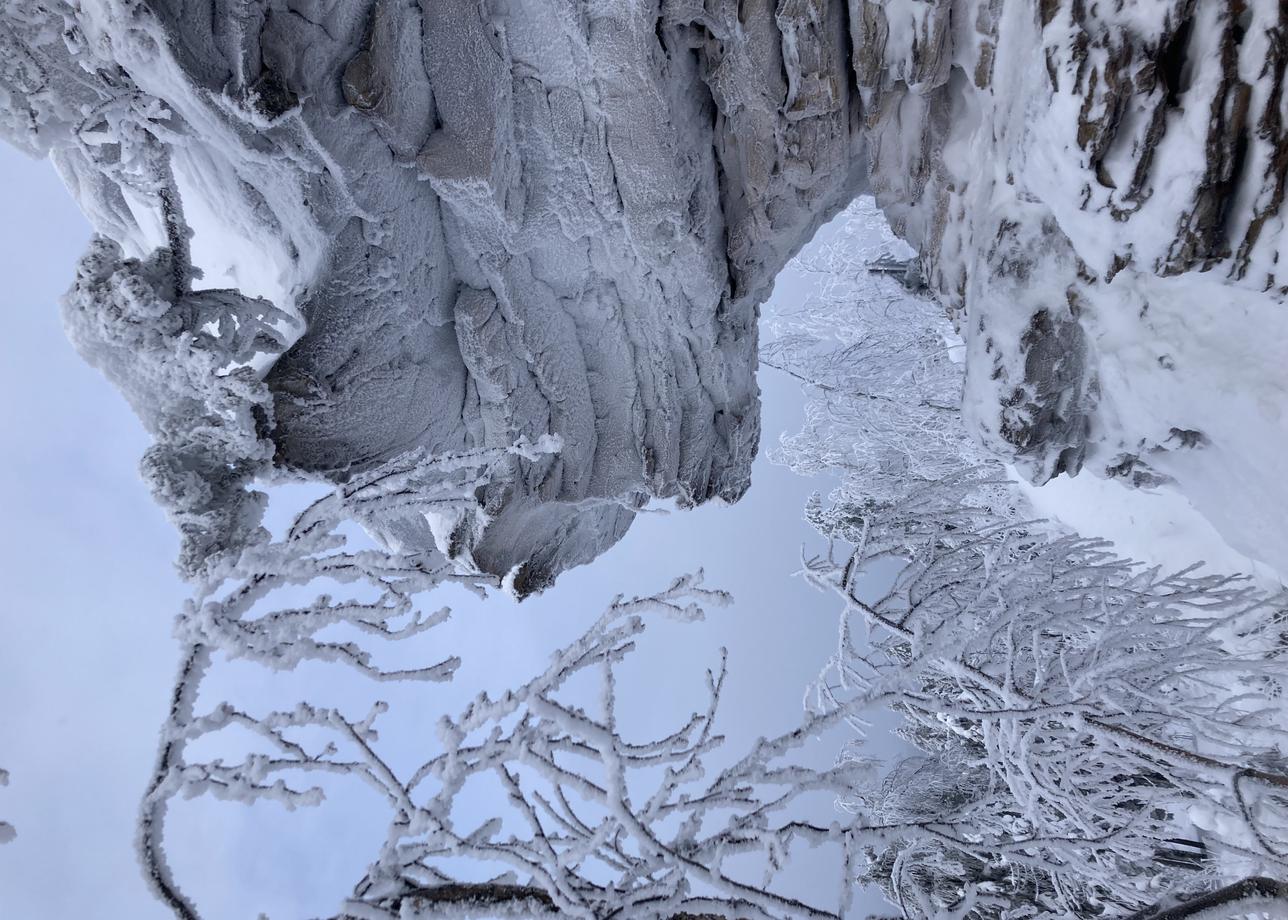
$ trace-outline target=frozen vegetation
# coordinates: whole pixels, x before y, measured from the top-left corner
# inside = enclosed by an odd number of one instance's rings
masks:
[[[1205,903],[1219,917],[1255,916],[1255,907],[1283,911],[1285,890],[1263,881],[1281,876],[1288,765],[1282,755],[1288,724],[1283,705],[1285,591],[1269,576],[1267,591],[1247,576],[1198,573],[1199,560],[1179,571],[1133,562],[1104,541],[1077,535],[1061,522],[1038,520],[1019,482],[971,439],[957,401],[965,380],[961,342],[940,308],[912,278],[877,270],[909,255],[868,201],[858,201],[801,266],[817,279],[810,296],[770,321],[763,363],[800,379],[807,393],[805,428],[781,438],[775,457],[802,472],[838,472],[842,482],[826,503],[817,496],[806,515],[841,551],[806,563],[808,578],[845,596],[837,647],[816,688],[819,709],[847,709],[858,739],[841,760],[872,766],[874,778],[856,785],[839,803],[867,827],[882,826],[887,836],[865,845],[859,879],[879,887],[903,917],[1194,917]],[[872,716],[895,711],[909,754],[882,763],[869,754]],[[1259,798],[1241,791],[1254,775]],[[1165,907],[1158,893],[1170,892],[1176,903]],[[1201,891],[1223,892],[1204,903]]]
[[[64,301],[65,327],[79,351],[122,391],[154,438],[141,472],[182,535],[179,567],[196,592],[177,621],[183,657],[139,823],[138,852],[151,890],[181,918],[201,914],[166,856],[166,811],[179,795],[316,805],[322,776],[366,784],[390,810],[386,840],[338,908],[339,916],[834,917],[852,914],[860,887],[875,884],[904,918],[1228,917],[1285,908],[1288,842],[1283,571],[1288,571],[1284,241],[1288,8],[1271,0],[1032,0],[543,2],[252,0],[33,0],[0,6],[0,130],[16,146],[52,160],[97,231]],[[836,654],[823,667],[800,726],[710,767],[723,668],[712,668],[706,701],[672,735],[642,740],[617,722],[615,673],[656,615],[692,620],[727,596],[686,575],[657,595],[620,600],[539,676],[446,716],[411,768],[381,752],[378,717],[315,704],[251,712],[202,691],[214,663],[245,660],[277,671],[318,663],[376,682],[451,680],[455,656],[388,666],[378,649],[433,632],[448,614],[422,615],[413,598],[448,582],[527,597],[612,546],[650,502],[738,501],[760,441],[758,367],[793,375],[807,393],[807,426],[775,449],[797,471],[839,473],[842,486],[805,510],[832,547],[803,571],[841,607]],[[1180,501],[1222,537],[1224,558],[1260,563],[1257,582],[1228,572],[1137,564],[1097,536],[1039,520],[1021,487],[1081,473]],[[826,221],[855,201],[841,230],[802,263],[820,280],[816,296],[757,328],[776,275]],[[780,872],[808,846],[835,852],[837,886],[804,900],[779,886]],[[326,493],[275,537],[262,524],[270,484],[319,482]],[[497,784],[497,816],[475,823],[456,809],[461,789],[483,777]],[[871,754],[869,724],[892,714],[911,753],[883,760]],[[824,768],[802,753],[844,729],[853,741]]]

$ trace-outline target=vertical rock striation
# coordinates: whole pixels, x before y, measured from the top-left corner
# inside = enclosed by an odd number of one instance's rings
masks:
[[[44,0],[4,14],[1,44],[26,56],[2,75],[8,134],[27,149],[51,154],[100,233],[121,243],[123,260],[146,261],[165,248],[186,273],[176,282],[175,301],[214,278],[224,241],[249,241],[253,254],[222,273],[258,276],[255,290],[295,319],[281,329],[290,346],[258,356],[262,380],[272,397],[267,429],[273,459],[241,463],[247,480],[271,467],[339,480],[411,449],[445,452],[558,436],[559,454],[520,458],[480,496],[487,527],[444,521],[390,525],[404,539],[430,539],[463,564],[506,576],[518,594],[540,589],[562,568],[587,561],[623,534],[638,507],[654,496],[690,504],[742,496],[758,441],[756,312],[778,270],[826,218],[858,193],[865,179],[844,6],[819,0],[756,9],[733,2],[694,4],[379,0],[341,4],[271,0],[111,0],[85,8]],[[122,166],[149,150],[148,171]]]
[[[1142,0],[1135,2],[956,0],[376,0],[106,0],[93,4],[32,0],[0,11],[0,125],[18,146],[52,157],[100,234],[119,245],[117,266],[94,254],[100,309],[112,309],[112,286],[171,267],[174,287],[148,315],[173,337],[192,336],[192,304],[272,303],[273,331],[252,354],[221,340],[235,334],[237,311],[208,320],[204,342],[253,389],[257,424],[219,442],[220,491],[278,470],[338,480],[409,450],[449,452],[558,436],[559,453],[520,458],[478,497],[487,526],[452,520],[390,522],[400,540],[421,541],[530,593],[620,538],[640,505],[657,496],[688,505],[742,495],[758,440],[756,314],[781,266],[833,212],[870,189],[899,233],[920,249],[926,275],[968,339],[967,417],[985,443],[1039,481],[1088,463],[1145,484],[1163,479],[1176,430],[1212,435],[1181,410],[1140,420],[1114,399],[1114,342],[1158,336],[1159,304],[1181,289],[1230,298],[1250,310],[1281,305],[1285,175],[1285,10],[1272,0]],[[187,446],[160,465],[205,476]],[[125,388],[146,388],[147,375],[108,372]],[[156,429],[159,409],[136,393],[134,403]],[[123,350],[81,340],[96,361]]]

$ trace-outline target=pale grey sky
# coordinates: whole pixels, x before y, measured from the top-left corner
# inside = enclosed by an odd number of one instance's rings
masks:
[[[0,427],[2,433],[0,571],[6,602],[0,612],[0,765],[10,769],[11,783],[0,791],[0,817],[16,825],[19,839],[0,851],[0,916],[25,920],[166,917],[143,886],[133,855],[133,813],[152,760],[175,662],[169,624],[185,593],[171,566],[177,540],[135,473],[148,439],[120,396],[76,355],[62,334],[57,304],[88,236],[87,227],[51,168],[0,145],[0,191],[7,206],[0,239],[0,276],[11,331],[0,346]],[[425,723],[484,687],[501,689],[543,668],[550,650],[581,633],[615,592],[644,593],[661,587],[676,574],[704,567],[709,585],[734,591],[736,603],[698,626],[662,628],[623,676],[638,731],[669,728],[698,701],[704,668],[715,663],[719,646],[730,648],[730,676],[722,725],[732,752],[759,736],[789,729],[799,717],[803,690],[825,660],[835,639],[835,604],[793,576],[802,543],[821,546],[800,515],[808,493],[832,484],[805,480],[767,462],[762,451],[748,495],[736,506],[709,505],[688,513],[641,516],[625,539],[593,564],[567,573],[552,590],[519,606],[502,597],[482,604],[457,591],[448,600],[457,611],[452,624],[433,640],[466,660],[457,681],[407,707]],[[278,920],[329,912],[360,873],[383,829],[384,814],[360,793],[317,809],[287,814],[272,804],[247,808],[203,799],[175,806],[168,845],[182,885],[212,920],[264,912]],[[207,689],[262,699],[327,692],[328,679],[309,671],[276,680],[245,665],[221,669]],[[794,383],[762,372],[764,448],[800,423],[802,398]],[[781,279],[772,306],[802,295],[804,281],[789,274]],[[838,742],[820,748],[820,756],[834,756]],[[808,872],[799,883],[807,888],[818,880]]]

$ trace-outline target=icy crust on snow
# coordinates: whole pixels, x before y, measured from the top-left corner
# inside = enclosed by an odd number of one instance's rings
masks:
[[[224,493],[278,469],[339,479],[413,449],[442,453],[559,437],[560,453],[519,459],[478,496],[489,524],[478,534],[449,520],[390,521],[391,540],[428,541],[466,566],[509,577],[518,594],[538,589],[565,567],[587,561],[621,537],[638,507],[651,498],[736,500],[746,489],[759,432],[755,371],[757,310],[778,270],[819,224],[853,197],[867,176],[850,79],[845,7],[820,0],[741,4],[733,1],[607,4],[389,0],[362,3],[115,0],[83,5],[43,0],[0,12],[0,101],[4,133],[31,153],[50,154],[100,234],[120,247],[93,254],[97,304],[110,311],[112,279],[156,274],[149,266],[172,265],[176,281],[157,317],[207,284],[226,300],[263,297],[276,310],[278,339],[238,363],[248,394],[239,419],[255,406],[259,420],[200,461],[181,450],[172,459],[200,493],[215,466]],[[167,396],[147,396],[153,374],[131,372],[127,343],[105,326],[101,342],[77,336],[83,350],[125,389],[150,426],[176,414]],[[175,344],[191,331],[173,321],[150,336]],[[218,547],[207,541],[185,548],[189,570]],[[78,299],[77,316],[94,312],[95,300]],[[174,512],[173,491],[153,483]],[[233,544],[245,523],[221,531]]]
[[[1288,149],[1288,104],[1283,85],[1288,54],[1288,8],[1274,0],[1137,0],[1133,2],[950,0],[899,4],[854,0],[851,18],[856,69],[870,146],[872,189],[896,231],[920,250],[927,279],[950,309],[968,346],[965,417],[979,439],[1036,484],[1082,468],[1146,488],[1167,484],[1181,491],[1237,550],[1288,571],[1288,535],[1277,515],[1288,503],[1288,439],[1278,436],[1288,404],[1282,342],[1288,341],[1288,278],[1282,265]]]

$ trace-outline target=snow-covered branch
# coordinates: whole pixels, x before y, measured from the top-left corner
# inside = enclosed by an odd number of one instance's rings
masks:
[[[558,653],[542,674],[498,699],[480,696],[457,716],[440,719],[438,735],[443,748],[409,777],[404,798],[414,810],[400,812],[388,845],[345,909],[356,916],[450,916],[458,909],[513,903],[520,914],[533,910],[583,917],[674,917],[703,915],[760,917],[835,916],[833,912],[775,893],[767,882],[741,881],[723,865],[737,855],[784,850],[798,833],[789,807],[797,797],[819,788],[841,789],[840,773],[777,769],[771,762],[793,746],[785,738],[760,744],[734,767],[703,783],[705,759],[722,741],[712,730],[724,677],[723,667],[708,675],[709,703],[668,736],[641,744],[625,741],[615,721],[615,666],[632,651],[650,616],[701,617],[699,603],[727,603],[725,595],[702,588],[700,579],[685,576],[655,596],[615,601],[583,637]],[[494,776],[508,792],[514,814],[489,820],[477,828],[456,828],[454,800],[469,782],[486,775]],[[602,685],[598,712],[589,712],[560,699],[559,690],[583,671],[597,671]],[[510,874],[470,886],[447,876],[448,866],[465,859],[479,867],[504,866]]]
[[[833,800],[853,787],[867,767],[850,763],[815,770],[797,755],[811,738],[844,719],[842,707],[812,714],[795,731],[756,744],[718,771],[711,758],[724,741],[715,726],[725,675],[724,659],[707,676],[707,698],[665,736],[635,740],[617,718],[617,669],[658,616],[689,622],[702,618],[704,607],[729,603],[727,594],[704,587],[700,575],[681,577],[655,595],[616,599],[585,634],[556,653],[545,670],[496,698],[483,692],[462,709],[438,719],[437,742],[414,769],[383,751],[377,727],[387,705],[381,702],[359,713],[307,703],[268,712],[226,702],[204,706],[203,679],[215,659],[245,659],[273,669],[290,669],[307,660],[343,665],[372,680],[449,680],[461,661],[445,653],[417,668],[383,667],[379,645],[431,632],[448,613],[420,614],[414,598],[448,579],[493,588],[497,579],[462,577],[460,559],[347,547],[341,526],[352,520],[371,529],[414,512],[446,519],[435,530],[452,533],[483,513],[473,498],[506,451],[490,451],[458,457],[409,458],[353,478],[301,512],[281,539],[252,544],[235,559],[214,566],[178,622],[185,651],[151,784],[141,808],[139,851],[153,890],[182,918],[200,915],[170,868],[164,845],[166,807],[176,796],[209,795],[242,803],[270,799],[289,809],[319,804],[324,780],[362,783],[388,805],[390,819],[384,845],[341,909],[345,917],[540,915],[649,918],[722,917],[761,918],[837,917],[849,895],[848,876],[838,878],[843,903],[802,901],[780,890],[774,881],[796,847],[824,845],[849,849],[857,838],[845,815],[825,824],[802,820],[802,803],[817,794]],[[481,782],[500,788],[496,813],[481,820],[466,813],[465,792]],[[216,758],[206,753],[213,738],[251,738],[249,754]],[[279,603],[278,590],[338,586],[306,603]],[[590,679],[599,682],[594,706],[588,706],[567,687]],[[556,450],[554,443],[516,446],[515,452]]]
[[[896,505],[840,505],[821,515],[833,534],[858,546],[846,561],[811,560],[808,578],[845,598],[837,652],[820,678],[816,693],[823,708],[893,709],[904,716],[903,735],[924,753],[904,759],[882,782],[856,791],[848,806],[858,814],[900,827],[885,852],[870,852],[870,877],[882,879],[893,899],[919,897],[945,911],[968,893],[1034,900],[1055,915],[1086,915],[1099,902],[1134,910],[1152,902],[1157,889],[1197,890],[1237,869],[1279,873],[1288,867],[1288,765],[1281,753],[1288,739],[1281,701],[1284,658],[1282,615],[1288,596],[1260,591],[1248,579],[1146,568],[1116,557],[1106,543],[991,517],[968,494],[988,480],[963,474],[919,489]],[[885,591],[869,597],[872,564],[895,556],[906,563]]]
[[[387,668],[378,663],[374,644],[418,636],[446,620],[447,610],[425,615],[416,608],[412,598],[448,580],[483,588],[497,579],[461,574],[462,560],[449,561],[441,551],[405,554],[386,548],[351,549],[341,527],[355,522],[379,537],[381,525],[413,515],[447,522],[449,529],[484,525],[474,492],[513,451],[488,450],[455,456],[427,457],[411,454],[354,477],[301,511],[281,539],[262,538],[212,561],[175,626],[183,649],[156,765],[141,810],[138,846],[146,876],[157,894],[183,918],[198,915],[171,875],[162,844],[166,806],[175,795],[212,794],[243,801],[270,797],[289,807],[320,801],[320,788],[289,784],[284,777],[323,772],[354,774],[394,796],[387,777],[372,763],[357,755],[342,759],[334,743],[313,750],[291,738],[305,727],[329,731],[362,746],[381,707],[353,720],[338,711],[302,703],[292,711],[253,715],[223,702],[200,714],[196,706],[202,682],[215,656],[247,659],[276,670],[288,670],[307,660],[340,663],[374,680],[448,680],[460,662],[450,655],[418,668]],[[253,753],[240,763],[189,761],[187,754],[194,743],[234,725],[248,730],[267,746],[268,753]],[[337,589],[347,592],[340,598],[325,590],[305,604],[276,602],[277,592],[287,589]],[[514,451],[551,450],[558,445],[520,445]],[[351,639],[323,638],[339,626]]]
[[[1252,915],[1274,910],[1276,914],[1288,908],[1288,884],[1265,877],[1249,877],[1218,889],[1177,903],[1152,906],[1132,915],[1128,920],[1193,920],[1205,917],[1221,918]]]

